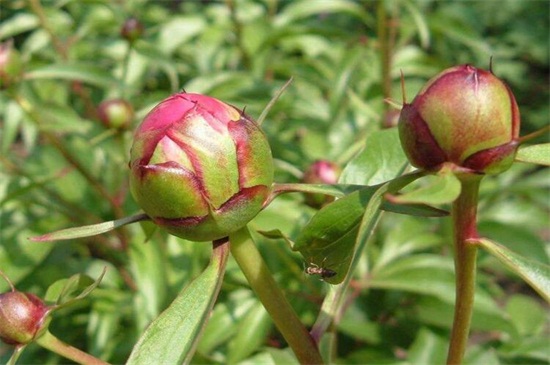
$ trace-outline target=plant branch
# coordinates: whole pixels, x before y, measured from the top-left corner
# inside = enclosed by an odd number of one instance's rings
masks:
[[[231,253],[240,267],[252,288],[270,315],[280,332],[294,352],[297,358],[301,364],[321,364],[323,361],[315,343],[309,333],[300,320],[286,299],[283,292],[281,291],[256,247],[254,242],[247,227],[245,227],[230,235],[231,249]]]
[[[113,200],[110,194],[103,186],[71,153],[64,145],[59,137],[52,133],[42,128],[42,122],[34,109],[28,101],[17,95],[14,95],[14,99],[18,104],[27,114],[31,119],[41,130],[44,135],[65,159],[68,163],[74,167],[88,182],[98,193],[110,203],[117,218],[122,218],[124,214],[118,205]]]
[[[536,138],[550,131],[550,125],[549,125],[527,135],[523,136],[519,138],[519,143],[521,144]]]
[[[66,59],[67,51],[65,46],[55,34],[49,25],[46,14],[45,14],[40,1],[38,0],[29,0],[30,7],[33,12],[38,18],[40,25],[46,32],[50,37],[54,47],[58,54],[64,59]]]
[[[454,239],[456,287],[455,310],[447,361],[447,365],[461,365],[467,345],[473,309],[475,290],[477,245],[471,242],[478,238],[476,220],[479,186],[483,175],[464,174],[457,177],[461,180],[462,189],[460,195],[453,204],[451,212],[453,223],[453,233]]]

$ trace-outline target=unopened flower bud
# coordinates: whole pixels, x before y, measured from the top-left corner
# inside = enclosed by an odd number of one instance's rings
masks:
[[[12,42],[7,42],[3,43],[0,43],[0,89],[4,89],[8,87],[14,83],[18,80],[22,73],[22,61],[18,51],[14,48]]]
[[[101,121],[107,128],[122,129],[129,127],[134,116],[134,111],[130,103],[122,99],[110,99],[102,102],[98,108],[98,114]]]
[[[176,236],[195,241],[209,241],[221,238],[241,228],[259,213],[270,193],[273,180],[273,163],[270,148],[266,137],[258,125],[241,111],[214,98],[198,94],[178,93],[164,100],[147,115],[135,133],[130,162],[131,173],[130,184],[132,194],[145,213],[157,224]]]
[[[429,170],[434,169],[443,163],[450,163],[476,173],[498,173],[508,169],[513,161],[517,149],[520,123],[519,110],[512,92],[504,83],[490,72],[478,69],[469,65],[462,65],[447,69],[430,80],[410,104],[404,104],[399,121],[399,132],[402,145],[409,160],[416,167]]]
[[[142,23],[138,19],[134,18],[128,18],[124,23],[122,27],[120,32],[121,36],[129,42],[132,43],[134,42],[142,36],[144,31],[144,27]]]
[[[336,164],[330,161],[324,160],[317,160],[306,170],[302,179],[302,182],[308,184],[336,184],[341,172],[341,168]],[[333,201],[334,197],[321,194],[305,194],[305,203],[313,207],[318,208]]]
[[[6,293],[0,294],[0,337],[5,343],[13,345],[27,344],[33,340],[38,333],[45,325],[45,318],[49,308],[44,304],[40,298],[30,293],[24,293],[16,291],[12,291]]]

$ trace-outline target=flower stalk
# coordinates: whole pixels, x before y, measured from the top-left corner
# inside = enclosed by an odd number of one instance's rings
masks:
[[[461,364],[463,359],[468,339],[474,302],[476,274],[476,266],[477,246],[474,242],[478,237],[476,220],[479,186],[483,175],[465,173],[457,176],[461,180],[462,189],[460,195],[453,204],[451,212],[453,224],[455,274],[456,290],[454,317],[447,360],[447,365]]]
[[[48,331],[47,331],[39,337],[36,341],[38,344],[47,349],[60,355],[77,363],[85,365],[108,365],[108,363],[93,356],[72,346],[71,346],[60,340]]]
[[[302,364],[322,364],[323,361],[314,341],[286,299],[284,295],[278,286],[256,247],[254,242],[247,227],[246,226],[229,235],[231,246],[231,253],[240,267],[248,281],[251,287],[259,298],[280,332],[294,352],[298,360]]]

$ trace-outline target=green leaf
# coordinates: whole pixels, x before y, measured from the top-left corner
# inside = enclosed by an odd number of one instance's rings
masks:
[[[136,234],[131,241],[128,254],[130,259],[132,277],[137,288],[134,294],[135,299],[133,302],[136,314],[137,327],[143,331],[147,325],[153,321],[166,306],[167,288],[166,246],[157,240],[147,240],[147,237],[143,231],[142,234]]]
[[[110,88],[117,87],[118,81],[104,68],[94,65],[82,63],[66,63],[62,64],[52,64],[41,67],[28,72],[25,74],[25,78],[30,80],[51,79],[60,79],[72,81],[80,81],[103,88]]]
[[[126,365],[142,364],[147,365],[151,364],[178,365],[184,362],[188,363],[192,357],[204,326],[209,317],[222,283],[229,249],[227,242],[214,247],[211,262],[203,273],[182,290],[178,296],[172,303],[147,329],[134,347]]]
[[[454,202],[453,201],[459,196],[461,190],[461,186],[460,182],[452,172],[448,171],[443,171],[435,175],[428,175],[416,180],[416,184],[420,184],[420,188],[403,194],[394,196],[389,199],[392,203],[400,203],[436,205]]]
[[[80,274],[76,274],[67,279],[61,279],[49,286],[45,296],[46,301],[54,302],[57,308],[66,306],[87,296],[97,287],[103,278],[106,272],[106,268],[104,268],[102,274],[95,280],[86,275]],[[80,294],[74,294],[80,290]]]
[[[521,277],[536,291],[548,302],[550,303],[550,266],[545,265],[537,261],[530,260],[516,253],[497,243],[485,238],[481,238],[476,242],[494,256],[504,265],[513,272]]]
[[[160,29],[158,32],[158,48],[166,54],[171,54],[186,42],[187,42],[192,38],[200,34],[207,25],[206,19],[198,15],[190,15],[186,16],[176,16],[168,19],[160,24]],[[175,33],[179,36],[174,37]]]
[[[365,141],[365,148],[352,160],[345,167],[339,179],[339,183],[344,184],[352,184],[373,185],[382,183],[392,179],[401,174],[407,163],[406,157],[402,149],[396,128],[373,132]]]
[[[15,236],[7,234],[6,226],[0,226],[0,230],[5,231],[4,239],[0,244],[0,267],[9,278],[15,284],[34,271],[39,264],[51,253],[55,245],[49,243],[45,243],[41,245],[29,245],[26,237],[30,232],[25,229]],[[0,293],[8,288],[8,284],[4,281],[0,279]],[[0,220],[3,218],[0,212]]]
[[[419,8],[419,4],[408,0],[403,2],[404,6],[410,14],[418,30],[419,37],[421,46],[425,48],[429,47],[430,43],[430,31],[427,22],[426,16]]]
[[[230,342],[228,346],[227,362],[233,364],[240,362],[256,351],[261,346],[262,346],[269,331],[272,326],[272,322],[267,312],[261,303],[257,302],[248,312],[240,322],[236,334]]]
[[[545,329],[545,320],[547,313],[546,309],[541,305],[540,300],[534,297],[520,294],[515,294],[506,302],[506,309],[511,321],[515,326],[517,330],[517,334],[515,337],[518,339],[529,336],[537,336],[541,335]]]
[[[31,30],[35,28],[39,25],[39,21],[38,17],[32,14],[22,12],[15,15],[8,19],[2,19],[0,26],[0,40],[6,39]]]
[[[293,249],[301,253],[307,263],[336,272],[335,276],[324,280],[329,283],[336,284],[342,282],[349,269],[355,245],[358,230],[367,205],[372,196],[380,187],[365,187],[338,200],[322,208],[309,222],[297,238]]]
[[[381,206],[381,209],[390,212],[414,216],[427,217],[444,217],[450,214],[448,211],[437,208],[424,204],[398,204],[388,201],[384,201]]]
[[[413,343],[409,349],[407,358],[411,364],[441,364],[445,363],[447,353],[448,341],[446,338],[433,332],[426,328],[421,328]]]
[[[548,336],[531,336],[527,337],[522,337],[517,341],[506,344],[499,349],[499,352],[504,359],[522,359],[522,363],[524,364],[529,363],[525,361],[526,358],[536,360],[538,361],[532,363],[547,364],[550,357],[550,352],[548,344]],[[521,363],[516,361],[515,361],[513,362],[506,362],[509,363]]]
[[[260,230],[256,231],[263,236],[270,239],[283,239],[289,246],[292,250],[294,248],[295,244],[291,239],[280,230],[278,229],[273,229],[275,230],[264,231]]]
[[[73,239],[98,235],[107,232],[125,225],[150,219],[146,214],[138,214],[133,216],[127,217],[112,221],[97,224],[78,227],[65,229],[30,238],[31,241],[42,242]]]
[[[529,145],[531,146],[520,147],[516,155],[515,160],[517,161],[536,164],[550,166],[550,143],[543,143],[545,144]]]
[[[372,17],[358,4],[345,0],[333,0],[329,1],[319,0],[303,0],[301,1],[295,1],[284,7],[283,12],[280,13],[275,20],[274,24],[279,27],[285,26],[292,22],[296,22],[304,18],[315,15],[330,13],[343,12],[357,17],[361,19],[366,23],[372,23]]]

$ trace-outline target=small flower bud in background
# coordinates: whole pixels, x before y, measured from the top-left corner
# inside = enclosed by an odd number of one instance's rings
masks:
[[[130,184],[131,191],[138,204],[154,222],[176,236],[195,241],[209,241],[219,239],[241,228],[260,212],[271,191],[273,179],[273,164],[270,147],[264,134],[258,125],[241,111],[214,98],[198,94],[178,93],[164,100],[147,115],[135,133],[130,162],[131,173]]]
[[[430,80],[410,104],[405,104],[401,112],[398,126],[401,142],[409,161],[416,167],[429,170],[447,162],[474,172],[492,174],[501,172],[509,168],[514,158],[517,149],[520,124],[519,110],[512,92],[504,83],[490,72],[478,69],[469,65],[462,65],[447,69]]]
[[[122,27],[120,32],[121,36],[125,39],[130,43],[133,43],[142,36],[144,31],[144,27],[142,23],[138,19],[134,18],[128,18],[124,23]]]
[[[42,301],[42,300],[33,294],[14,291],[0,294],[0,337],[5,343],[13,345],[27,344],[32,341],[40,330],[46,325],[44,320],[48,312],[48,308]]]
[[[110,99],[102,102],[98,108],[98,115],[103,124],[108,128],[121,129],[125,129],[130,126],[134,116],[134,111],[130,103],[122,99]]]
[[[308,184],[336,184],[341,172],[341,168],[335,163],[325,160],[317,160],[306,170],[302,179],[302,182]],[[334,197],[321,194],[305,194],[305,203],[313,207],[319,208],[333,201]]]
[[[0,89],[4,89],[7,88],[18,80],[22,73],[23,66],[21,58],[19,53],[13,46],[12,42],[0,43]]]

